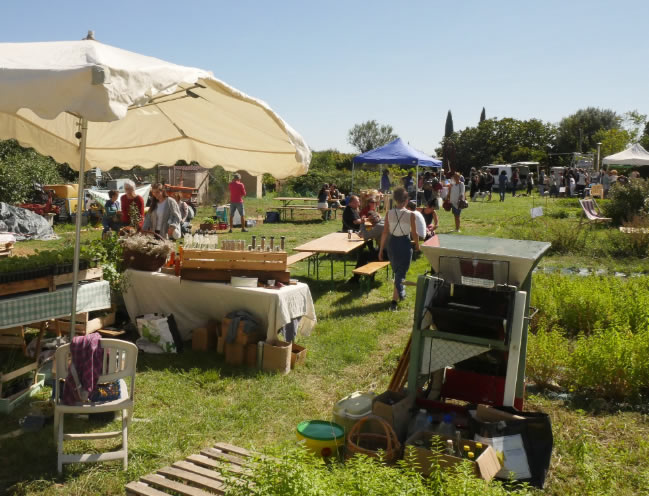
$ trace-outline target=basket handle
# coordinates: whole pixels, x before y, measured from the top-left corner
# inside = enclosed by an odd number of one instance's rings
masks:
[[[386,439],[386,452],[393,450],[393,437],[396,438],[396,434],[389,424],[382,418],[375,415],[369,415],[362,418],[357,422],[354,425],[349,435],[350,439],[351,437],[360,435],[360,429],[364,423],[370,420],[377,422],[382,426],[385,433]]]

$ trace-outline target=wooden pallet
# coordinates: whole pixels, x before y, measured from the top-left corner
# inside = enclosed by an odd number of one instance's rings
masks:
[[[18,281],[0,284],[0,296],[4,296],[14,294],[18,294],[38,290],[47,289],[51,292],[56,290],[57,286],[73,283],[73,273],[68,273],[52,276],[53,275],[21,281]],[[88,280],[101,280],[103,276],[103,272],[101,268],[93,268],[79,271],[79,281]]]
[[[126,496],[167,496],[171,494],[179,494],[185,496],[205,496],[225,494],[225,483],[228,478],[234,477],[243,482],[248,472],[246,466],[251,453],[244,449],[225,443],[218,443],[211,448],[204,449],[199,454],[191,455],[183,460],[158,470],[154,473],[141,477],[139,481],[130,482],[125,486]]]

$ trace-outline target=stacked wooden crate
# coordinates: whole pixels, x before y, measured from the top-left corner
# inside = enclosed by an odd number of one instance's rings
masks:
[[[287,268],[287,252],[247,251],[221,250],[184,250],[181,268],[181,277],[188,280],[230,281],[232,276],[257,277],[261,283],[272,280],[288,284],[290,280],[290,272]]]

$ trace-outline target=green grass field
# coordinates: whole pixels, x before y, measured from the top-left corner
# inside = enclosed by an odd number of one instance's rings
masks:
[[[342,264],[336,264],[335,285],[328,280],[328,268],[322,272],[320,282],[306,277],[306,262],[301,262],[292,273],[310,285],[319,321],[312,335],[298,339],[309,350],[305,366],[282,376],[226,366],[217,353],[185,353],[175,356],[139,356],[136,386],[135,420],[129,432],[129,469],[123,472],[118,462],[66,466],[62,478],[56,475],[56,450],[51,427],[15,438],[0,440],[0,488],[15,494],[67,494],[71,495],[122,494],[126,483],[221,440],[252,449],[294,438],[295,425],[303,419],[330,418],[333,404],[342,397],[356,390],[385,390],[411,330],[414,301],[414,287],[396,313],[387,312],[392,289],[383,272],[378,275],[369,293],[343,283]],[[618,496],[644,494],[649,485],[649,425],[645,414],[635,409],[594,414],[563,400],[540,395],[528,395],[526,408],[545,411],[552,417],[555,447],[545,494],[559,495],[614,494]],[[471,203],[462,216],[462,235],[513,237],[513,233],[565,244],[565,237],[572,243],[543,259],[541,268],[605,269],[609,272],[642,273],[649,283],[647,259],[614,255],[602,248],[615,234],[611,228],[587,225],[580,221],[578,200],[545,200],[507,197],[505,204],[496,201]],[[226,237],[233,239],[249,239],[252,234],[286,236],[288,248],[341,228],[341,220],[321,222],[318,213],[309,213],[293,223],[259,225],[246,235],[236,232]],[[18,253],[70,243],[73,238],[69,225],[56,229],[61,236],[59,241],[21,243]],[[276,202],[270,197],[245,202],[248,217],[260,216]],[[27,404],[1,420],[0,435],[17,429],[17,420],[28,412]],[[428,269],[427,261],[423,257],[412,264],[408,278],[411,282]],[[453,230],[452,214],[441,212],[440,234]],[[546,216],[532,220],[528,210],[533,206],[544,206]],[[98,229],[84,232],[84,240],[100,236]],[[91,449],[87,443],[68,444],[72,448]],[[112,430],[110,425],[93,425],[94,430]],[[196,217],[200,219],[211,212],[206,207]],[[44,390],[38,397],[45,398],[50,390]]]

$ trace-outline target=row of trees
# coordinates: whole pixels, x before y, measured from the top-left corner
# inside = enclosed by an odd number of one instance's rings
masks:
[[[442,156],[445,170],[458,170],[465,173],[472,167],[479,167],[492,163],[508,163],[522,161],[536,161],[547,164],[566,165],[572,152],[596,153],[597,143],[601,143],[600,154],[603,157],[623,150],[632,143],[638,142],[649,149],[649,122],[646,115],[633,111],[620,115],[612,110],[588,107],[562,119],[557,125],[536,119],[522,120],[510,118],[486,118],[485,107],[481,112],[478,124],[455,132],[451,110],[447,114],[444,136],[435,152],[437,156]],[[375,121],[368,121],[349,130],[348,142],[362,153],[387,143],[397,137],[391,126],[381,125]]]

